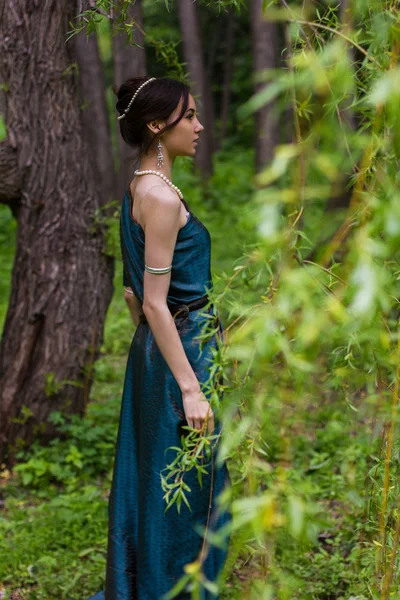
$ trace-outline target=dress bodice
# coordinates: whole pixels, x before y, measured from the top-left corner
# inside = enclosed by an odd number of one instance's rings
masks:
[[[173,256],[170,285],[167,297],[167,304],[172,306],[181,304],[195,300],[207,294],[207,290],[212,289],[211,264],[211,238],[209,232],[203,223],[189,210],[187,222],[179,229]],[[123,285],[131,287],[136,297],[143,303],[143,284],[144,266],[145,234],[140,224],[133,220],[131,214],[130,197],[127,189],[122,203],[120,221],[120,233],[121,251],[124,265],[123,278]]]

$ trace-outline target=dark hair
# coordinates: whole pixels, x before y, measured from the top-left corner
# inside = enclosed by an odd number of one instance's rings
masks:
[[[177,80],[166,77],[159,77],[144,86],[137,95],[125,117],[119,121],[121,136],[128,145],[138,150],[136,160],[148,152],[150,147],[163,133],[176,125],[182,118],[187,109],[190,90],[189,86]],[[133,77],[124,82],[117,91],[113,88],[118,98],[116,108],[120,114],[124,112],[136,91],[149,77]],[[182,108],[178,117],[173,122],[168,124],[156,134],[152,135],[146,123],[156,120],[167,120],[176,108],[182,97],[183,101]]]

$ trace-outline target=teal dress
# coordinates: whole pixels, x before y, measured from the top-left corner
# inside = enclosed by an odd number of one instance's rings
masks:
[[[184,574],[184,566],[200,556],[204,538],[197,528],[207,526],[211,532],[230,528],[231,514],[217,506],[215,500],[225,487],[231,483],[226,463],[216,467],[218,439],[214,442],[213,461],[203,459],[207,471],[200,486],[195,468],[185,474],[184,480],[192,490],[186,494],[192,511],[182,502],[179,514],[175,503],[164,513],[166,506],[159,473],[176,457],[176,450],[166,450],[172,446],[181,447],[182,426],[187,424],[184,413],[181,390],[157,345],[149,323],[140,321],[132,339],[126,368],[111,490],[108,509],[109,523],[105,590],[89,600],[160,600]],[[210,266],[211,256],[211,241],[209,232],[203,223],[189,210],[186,224],[179,230],[173,257],[170,286],[167,299],[169,306],[178,305],[201,298],[212,286]],[[217,348],[217,335],[224,337],[223,327],[218,318],[219,327],[202,346],[196,338],[207,320],[206,314],[215,315],[212,305],[209,309],[201,308],[176,317],[175,322],[187,357],[200,383],[209,381],[212,350]],[[123,285],[131,287],[137,298],[143,303],[143,283],[145,236],[143,229],[131,216],[130,196],[127,190],[121,209],[120,230],[121,248],[124,266]],[[229,540],[229,532],[223,547],[209,546],[202,567],[203,574],[209,581],[218,582],[225,562]],[[218,595],[202,589],[201,600],[216,600]],[[176,598],[190,600],[192,594],[184,589]],[[214,409],[216,435],[222,430]],[[203,390],[208,401],[211,391]]]

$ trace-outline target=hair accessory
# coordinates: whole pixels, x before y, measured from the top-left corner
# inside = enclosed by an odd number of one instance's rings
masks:
[[[121,115],[116,118],[120,120],[124,118],[129,110],[134,100],[141,89],[147,84],[157,78],[153,77],[141,84],[137,90],[134,94],[127,107]]]

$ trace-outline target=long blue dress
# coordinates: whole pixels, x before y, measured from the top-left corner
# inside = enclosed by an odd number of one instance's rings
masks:
[[[209,531],[228,530],[232,514],[217,507],[215,500],[224,488],[231,483],[225,461],[220,467],[214,463],[219,440],[214,443],[213,469],[210,462],[204,461],[208,474],[203,474],[202,489],[198,483],[196,468],[185,474],[184,480],[192,490],[186,494],[192,511],[182,502],[179,514],[175,503],[165,512],[166,504],[159,474],[176,455],[176,451],[166,450],[171,446],[181,447],[182,426],[187,424],[184,414],[181,391],[157,344],[148,322],[140,322],[132,339],[125,376],[112,482],[108,512],[109,524],[105,590],[89,600],[160,600],[176,583],[184,573],[184,565],[198,559],[204,539],[196,529],[196,525],[208,526]],[[172,306],[195,300],[205,295],[212,286],[210,266],[211,256],[211,241],[209,232],[203,223],[189,210],[186,224],[179,230],[173,257],[170,286],[166,303]],[[131,287],[137,298],[143,303],[143,283],[145,236],[143,229],[131,216],[130,196],[127,189],[121,209],[120,234],[124,270],[123,285]],[[215,314],[214,307],[195,309],[185,316],[177,316],[175,322],[187,357],[200,383],[206,383],[210,376],[209,368],[213,348],[217,348],[216,335],[224,336],[224,328],[219,320],[219,330],[200,347],[198,336],[207,318],[200,312]],[[205,577],[215,583],[219,583],[226,556],[230,537],[228,532],[224,548],[210,545],[201,569]],[[218,599],[218,595],[202,589],[202,600]],[[191,594],[185,589],[176,598],[183,600],[190,600]],[[215,410],[215,435],[222,430]],[[208,390],[203,388],[206,398],[210,400]]]

